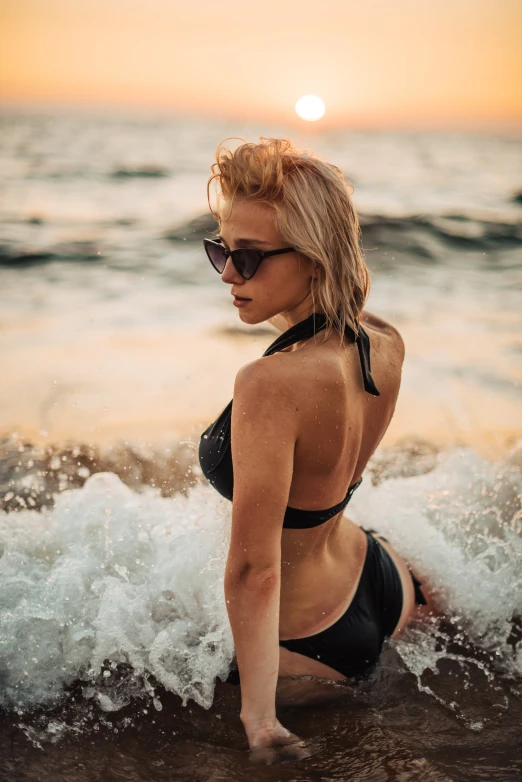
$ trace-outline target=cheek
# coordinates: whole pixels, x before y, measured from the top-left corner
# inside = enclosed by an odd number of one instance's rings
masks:
[[[270,259],[266,259],[250,283],[247,295],[251,295],[260,305],[266,302],[280,302],[283,307],[292,305],[293,296],[300,298],[307,294],[310,288],[310,277],[304,264],[296,260],[288,261],[282,257],[279,263],[270,263]]]
[[[310,285],[310,276],[307,264],[296,260],[293,260],[282,263],[281,267],[280,276],[282,284],[291,288],[301,291],[309,289]]]
[[[301,287],[307,284],[310,277],[306,263],[302,262],[294,258],[287,259],[282,255],[278,264],[274,264],[270,272],[272,278],[277,277],[281,282],[290,283]]]

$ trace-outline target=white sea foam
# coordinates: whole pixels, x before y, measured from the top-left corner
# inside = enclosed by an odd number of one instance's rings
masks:
[[[187,497],[161,498],[155,490],[134,493],[113,472],[91,475],[82,488],[61,493],[53,510],[41,514],[33,510],[1,515],[2,556],[0,560],[2,679],[2,706],[24,708],[55,703],[65,687],[78,678],[95,678],[105,660],[130,663],[144,688],[150,673],[169,689],[208,708],[212,701],[215,676],[226,676],[234,649],[226,613],[222,585],[228,528],[221,498],[208,486],[200,486]],[[103,710],[114,710],[128,702],[128,692],[115,698],[91,688],[86,694],[98,699]]]
[[[504,462],[489,462],[470,449],[461,448],[439,455],[435,469],[423,475],[387,480],[375,488],[363,483],[350,504],[350,516],[363,526],[372,526],[389,539],[396,549],[406,558],[451,615],[452,621],[473,642],[496,653],[508,670],[521,672],[522,641],[514,649],[508,644],[513,618],[522,616],[522,473],[513,455]],[[396,645],[409,666],[414,665],[408,640],[400,640]],[[433,635],[414,666],[430,665]]]
[[[230,522],[230,505],[208,486],[197,485],[186,497],[161,498],[156,490],[132,491],[113,472],[91,475],[82,488],[59,493],[54,509],[42,513],[27,510],[0,515],[0,582],[1,706],[22,710],[55,703],[74,679],[84,680],[84,697],[94,698],[105,711],[119,710],[135,693],[152,695],[155,708],[162,707],[149,679],[151,675],[166,688],[207,708],[212,704],[215,677],[226,678],[233,651],[222,586]],[[474,642],[499,651],[502,663],[520,668],[522,645],[514,649],[507,643],[513,615],[522,615],[522,549],[520,507],[522,473],[514,463],[487,462],[471,450],[460,449],[440,456],[436,468],[424,475],[387,480],[374,487],[367,478],[351,500],[348,515],[363,526],[377,528],[411,563],[421,577],[440,593],[455,621],[461,622]],[[411,637],[396,644],[406,664],[417,674],[433,663],[433,644],[419,645],[419,654],[412,654]],[[131,665],[133,676],[118,684],[116,667],[120,662]],[[96,685],[104,661],[103,680],[115,680],[114,688]]]

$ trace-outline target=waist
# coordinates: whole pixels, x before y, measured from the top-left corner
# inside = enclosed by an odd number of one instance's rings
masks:
[[[329,624],[330,617],[350,602],[356,589],[366,553],[366,535],[353,521],[342,515],[324,536],[324,540],[313,540],[303,547],[303,535],[296,536],[292,531],[283,535],[282,544],[280,615],[279,629],[281,637],[294,637],[317,632],[315,626]],[[320,536],[310,529],[306,536]]]

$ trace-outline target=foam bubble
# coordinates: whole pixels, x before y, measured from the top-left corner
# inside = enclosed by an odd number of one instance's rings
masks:
[[[209,486],[197,486],[188,497],[161,498],[152,488],[137,494],[112,473],[96,473],[80,488],[57,495],[55,509],[46,512],[26,511],[1,515],[0,537],[3,549],[0,570],[3,612],[0,621],[4,664],[3,671],[2,706],[24,708],[53,704],[76,678],[94,679],[106,660],[130,664],[136,677],[151,675],[186,701],[191,698],[207,708],[211,705],[215,676],[226,677],[234,649],[222,589],[228,526],[223,502]],[[99,705],[111,711],[111,695],[104,692]],[[128,702],[126,695],[115,699],[116,709]]]
[[[156,709],[163,708],[155,682],[179,695],[185,705],[190,698],[207,709],[212,703],[216,676],[225,680],[233,654],[233,642],[224,601],[223,578],[229,535],[231,506],[208,485],[195,485],[186,496],[161,497],[156,489],[145,487],[137,493],[111,472],[92,474],[82,487],[56,494],[54,507],[41,512],[29,510],[0,514],[0,557],[2,689],[0,705],[20,711],[56,704],[74,681],[83,682],[83,696],[108,712],[119,710],[134,697],[148,696]],[[409,560],[422,579],[437,592],[456,628],[483,648],[493,651],[506,669],[522,670],[522,647],[512,642],[513,617],[522,615],[521,471],[515,459],[491,463],[466,448],[437,455],[435,467],[425,474],[392,478],[375,485],[366,479],[348,506],[348,515],[363,526],[376,528]],[[418,676],[452,653],[439,644],[440,630],[415,628],[396,645],[407,667]]]
[[[361,525],[376,528],[407,559],[419,576],[435,594],[455,625],[476,643],[497,653],[508,666],[522,671],[509,641],[513,627],[513,618],[522,616],[522,520],[521,516],[522,474],[512,457],[503,462],[489,462],[470,449],[460,448],[447,453],[438,454],[436,467],[426,474],[405,478],[390,479],[375,487],[363,484],[351,501],[350,516]],[[404,642],[397,642],[398,647],[414,665]],[[424,660],[430,666],[430,651],[426,645]]]

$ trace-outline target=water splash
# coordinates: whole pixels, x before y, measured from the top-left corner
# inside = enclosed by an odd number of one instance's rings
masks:
[[[0,531],[3,550],[0,566],[3,611],[0,621],[3,654],[1,706],[23,710],[40,705],[53,705],[77,678],[96,684],[96,678],[107,660],[113,665],[104,671],[104,679],[109,681],[117,664],[129,665],[140,689],[147,690],[146,676],[154,676],[163,686],[179,694],[185,704],[190,697],[206,708],[211,705],[215,676],[226,677],[233,651],[222,587],[227,530],[220,501],[210,487],[200,486],[187,497],[163,498],[151,487],[137,494],[112,473],[98,473],[90,477],[82,488],[59,493],[54,509],[43,512],[27,511],[2,515]],[[106,687],[98,699],[105,711],[120,707],[129,701],[129,686],[115,687],[112,696]]]
[[[163,708],[158,685],[177,694],[185,705],[190,698],[207,709],[212,703],[216,678],[226,679],[234,650],[222,587],[232,508],[207,485],[195,485],[184,494],[162,498],[158,489],[144,486],[138,494],[112,472],[92,474],[82,486],[56,494],[54,508],[0,514],[2,613],[0,617],[2,707],[20,712],[56,704],[79,681],[83,698],[107,712],[120,710],[134,698],[146,697],[157,711]],[[521,674],[522,646],[516,623],[522,612],[521,470],[514,459],[493,463],[464,448],[435,456],[435,467],[426,473],[364,482],[350,504],[349,515],[358,523],[378,529],[408,559],[445,606],[443,622],[412,627],[395,645],[403,663],[426,689],[425,675],[438,675],[442,663],[476,670],[489,681],[499,669],[507,676]]]

